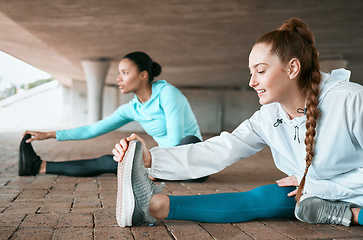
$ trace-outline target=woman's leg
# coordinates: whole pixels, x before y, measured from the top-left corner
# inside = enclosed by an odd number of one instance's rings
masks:
[[[193,135],[189,135],[187,136],[186,136],[182,139],[181,140],[177,146],[185,145],[193,143],[201,142],[201,140],[197,137]]]
[[[117,174],[117,162],[113,160],[113,155],[105,155],[99,158],[83,160],[70,161],[58,162],[46,162],[46,174],[53,174],[70,176],[79,177],[91,177],[96,176],[101,174],[110,173]]]
[[[186,220],[206,222],[219,223],[244,222],[260,218],[294,218],[295,199],[286,195],[295,189],[295,187],[279,187],[275,184],[259,187],[246,192],[213,194],[207,195],[179,196],[169,196],[170,200],[169,213],[167,219],[172,220]],[[160,208],[160,203],[158,206],[151,200],[150,208],[150,212],[155,213],[155,206]],[[164,203],[163,208],[167,207]]]

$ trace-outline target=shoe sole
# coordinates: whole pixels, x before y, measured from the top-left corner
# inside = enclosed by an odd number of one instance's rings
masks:
[[[132,173],[132,169],[135,152],[136,146],[136,141],[131,141],[126,152],[122,162],[118,163],[117,179],[118,181],[117,195],[116,210],[116,218],[117,222],[120,227],[132,226],[132,218],[135,206],[135,200],[132,188],[132,183],[131,179]]]
[[[27,144],[26,141],[27,139],[31,138],[31,135],[27,134],[28,135],[25,135],[21,141],[19,149],[19,158],[18,171],[18,175],[21,176],[27,176],[34,175],[27,172],[26,173],[27,168],[25,160],[24,151],[24,145]]]

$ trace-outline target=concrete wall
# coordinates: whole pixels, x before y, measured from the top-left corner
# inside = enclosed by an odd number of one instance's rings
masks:
[[[257,95],[254,91],[248,90],[211,89],[194,89],[182,88],[181,90],[188,100],[196,117],[202,133],[219,134],[222,130],[231,131],[236,128],[239,124],[252,115],[260,107]],[[86,83],[81,81],[73,80],[69,95],[71,99],[70,103],[71,107],[70,113],[70,127],[75,127],[87,124],[87,98]],[[119,106],[128,102],[133,98],[134,94],[121,94],[116,86],[106,86],[104,89],[103,118],[109,116]],[[138,123],[132,122],[120,128],[120,131],[127,131],[142,132],[143,130]]]

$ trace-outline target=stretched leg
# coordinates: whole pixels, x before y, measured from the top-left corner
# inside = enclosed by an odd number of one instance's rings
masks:
[[[62,175],[80,177],[90,177],[99,175],[105,173],[117,173],[117,162],[114,161],[112,155],[105,155],[99,158],[84,160],[71,161],[57,162],[50,162],[42,161],[38,155],[35,152],[31,144],[32,143],[26,143],[27,139],[31,138],[31,134],[26,134],[23,138],[20,144],[19,151],[19,176],[26,176],[35,175],[39,173],[55,174]]]
[[[193,143],[201,142],[201,140],[197,137],[193,135],[189,135],[187,136],[186,136],[182,139],[181,140],[177,146],[185,145]]]
[[[105,155],[99,158],[83,160],[70,161],[58,162],[46,162],[46,174],[53,174],[70,176],[79,177],[91,177],[96,176],[101,174],[110,173],[117,174],[117,162],[114,161],[112,155]]]
[[[277,184],[272,184],[259,187],[247,192],[227,193],[205,195],[183,196],[169,196],[170,200],[170,209],[167,219],[174,220],[188,220],[205,222],[220,223],[242,222],[262,218],[293,218],[294,216],[295,201],[293,197],[288,197],[287,194],[295,189],[294,187],[278,187]],[[150,212],[155,212],[152,205],[150,205]]]

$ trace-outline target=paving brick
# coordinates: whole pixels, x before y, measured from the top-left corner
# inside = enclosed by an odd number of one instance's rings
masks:
[[[81,214],[73,213],[64,213],[66,214],[62,214],[60,220],[58,224],[58,228],[73,227],[80,228],[78,227],[87,228],[93,228],[94,223],[93,222],[93,215],[89,213],[79,213]]]
[[[260,240],[269,239],[291,240],[289,239],[292,239],[286,235],[275,230],[268,226],[267,226],[260,222],[255,220],[255,221],[246,222],[242,223],[238,223],[232,224],[235,226],[239,228],[254,239],[262,239]]]
[[[13,226],[8,227],[2,226],[1,225],[0,234],[0,240],[6,240],[10,239],[10,238],[14,233],[16,231],[17,227]]]
[[[165,225],[166,225],[167,229],[172,236],[177,239],[213,239],[213,238],[206,230],[201,227],[198,223],[189,221],[177,221],[171,220],[173,221],[168,220],[170,221],[164,221]]]
[[[0,205],[0,213],[3,213],[9,206],[2,205],[1,207]]]
[[[41,199],[45,199],[43,198],[47,195],[48,191],[47,189],[24,189],[24,191],[20,193],[18,197],[17,197],[15,201],[25,201],[32,200],[37,199],[35,200]]]
[[[20,226],[22,228],[54,228],[57,226],[60,216],[59,214],[28,214]]]
[[[100,198],[102,205],[102,207],[106,207],[115,208],[116,206],[117,191],[104,191],[100,193]]]
[[[73,202],[71,201],[67,201],[69,202],[63,201],[65,202],[45,202],[42,206],[42,207],[36,212],[41,214],[46,213],[67,213],[71,211],[71,209]]]
[[[60,192],[68,194],[70,194],[74,193],[76,185],[76,183],[62,183],[56,182],[54,186],[50,190],[50,192]]]
[[[1,192],[0,195],[0,205],[4,204],[8,202],[12,202],[19,194],[20,193],[13,193]]]
[[[76,228],[70,227],[68,228],[62,228],[56,229],[54,233],[53,240],[68,240],[72,239],[93,240],[93,229],[91,228]]]
[[[50,202],[73,202],[76,195],[67,191],[62,191],[64,190],[58,191],[57,191],[53,189],[46,195],[44,200]]]
[[[11,239],[13,240],[17,239],[21,240],[25,239],[38,240],[47,240],[52,239],[53,233],[54,233],[54,229],[52,228],[21,228],[16,231]]]
[[[109,175],[105,177],[98,177],[99,187],[100,190],[105,191],[116,191],[117,189],[117,179],[116,175]]]
[[[39,175],[34,181],[29,184],[25,186],[25,189],[45,189],[49,190],[55,183],[57,176],[51,175]]]
[[[10,182],[12,178],[10,177],[3,177],[0,173],[0,187],[4,187],[5,186]]]
[[[19,214],[32,214],[36,213],[39,208],[43,205],[43,202],[39,201],[37,202],[12,202],[9,207],[4,211],[8,213]]]
[[[353,235],[361,238],[362,240],[363,238],[363,227],[361,226],[354,226],[346,228],[352,233],[353,233]],[[338,227],[342,228],[344,227],[340,226]]]
[[[166,181],[166,187],[167,191],[168,191],[173,195],[191,195],[195,194],[193,191],[181,182],[171,181]]]
[[[163,225],[162,221],[159,220],[154,226],[150,226],[144,225],[135,227],[131,227],[132,233],[135,239],[135,240],[150,239],[163,239],[168,240],[173,239],[172,234],[169,233],[168,229]],[[189,237],[185,239],[193,239]]]
[[[315,238],[320,239],[318,238],[324,239],[325,237],[312,229],[308,227],[310,226],[303,227],[304,224],[309,225],[305,223],[304,222],[302,226],[297,220],[291,221],[282,220],[280,221],[272,221],[268,222],[268,226],[278,231],[278,232],[282,233],[291,238],[296,239],[311,239]]]
[[[84,181],[79,180],[81,181],[76,185],[75,191],[76,193],[83,192],[97,192],[98,190],[98,182],[94,179],[87,179],[89,181],[86,181],[86,179],[81,179]]]
[[[134,238],[129,227],[125,228],[115,227],[110,227],[108,228],[95,228],[94,233],[94,239],[96,240],[115,239],[134,240]],[[158,238],[153,238],[156,239]]]
[[[232,225],[233,224],[222,224],[204,223],[200,223],[200,225],[216,239],[235,239],[248,240],[252,240],[253,238],[249,235],[237,227]]]
[[[101,206],[101,200],[97,197],[99,196],[90,196],[86,197],[79,197],[75,198],[75,202],[73,206],[73,209],[80,208],[87,208],[91,207],[100,208]]]
[[[6,186],[10,188],[16,188],[23,189],[29,184],[35,180],[35,177],[18,177],[16,172],[16,175],[14,177]]]
[[[83,207],[81,208],[73,208],[71,209],[71,213],[83,214],[84,213],[94,213],[96,211],[103,208],[99,207],[100,208],[92,207]]]
[[[341,238],[354,237],[354,235],[350,230],[349,232],[349,228],[326,224],[316,224],[318,225],[307,224],[302,222],[296,221],[295,223],[299,226],[306,228],[308,228],[320,234],[326,238]]]
[[[4,227],[16,227],[20,225],[20,224],[26,216],[26,214],[22,214],[5,211],[5,212],[0,214],[0,224],[1,228]]]
[[[116,219],[116,212],[115,214],[116,209],[114,208],[104,208],[94,211],[94,217],[95,227],[98,228],[108,228],[118,226]]]

